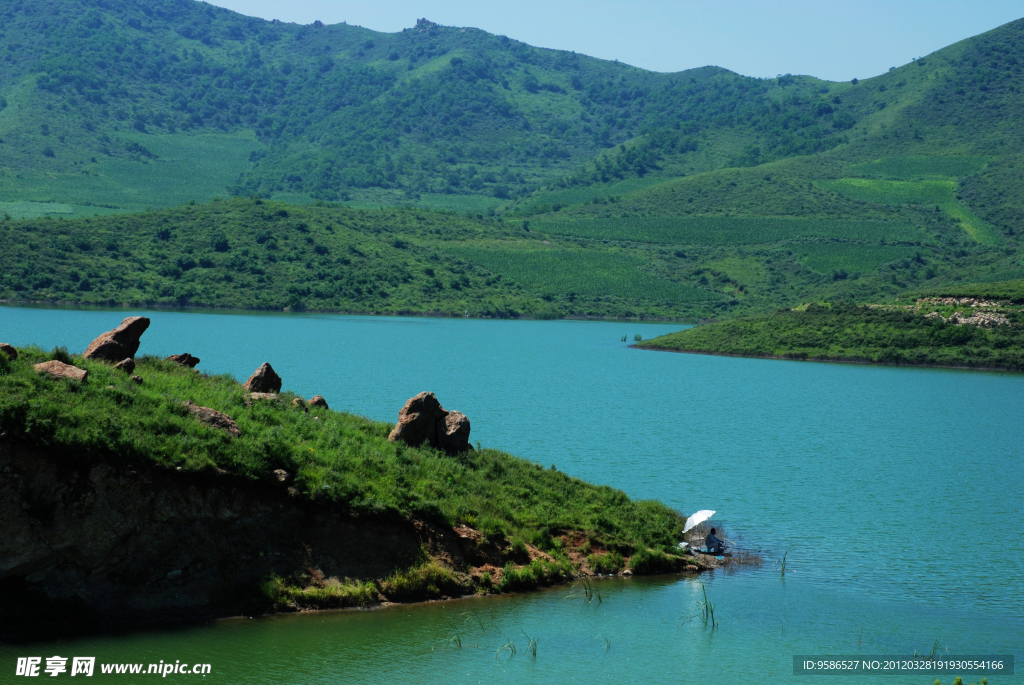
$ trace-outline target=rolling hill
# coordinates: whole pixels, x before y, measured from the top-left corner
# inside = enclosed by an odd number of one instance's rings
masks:
[[[471,28],[439,26],[425,19],[393,35],[344,24],[300,26],[251,18],[190,0],[48,0],[11,3],[0,11],[0,213],[27,221],[4,221],[5,274],[0,297],[15,300],[177,303],[370,311],[506,313],[533,316],[660,316],[704,321],[813,301],[878,302],[910,289],[1024,277],[1019,241],[1024,215],[1024,20],[1013,22],[869,79],[837,84],[802,75],[753,80],[713,66],[665,75],[562,51],[541,49]],[[208,202],[231,195],[282,202],[312,227],[340,221],[416,273],[475,269],[481,280],[444,295],[389,285],[389,303],[346,290],[306,287],[303,272],[270,266],[276,285],[255,298],[233,285],[197,291],[179,287],[202,271],[135,265],[149,285],[133,288],[105,276],[126,251],[33,250],[59,235],[116,235],[111,244],[129,244],[135,231],[151,241],[162,221],[172,222],[195,243],[164,243],[166,258],[197,261],[219,235],[262,255],[257,238],[277,225],[240,200],[116,219],[107,214]],[[333,261],[326,267],[335,283],[370,277],[375,265]],[[101,291],[83,290],[58,274],[91,270]],[[92,223],[39,220],[93,215]],[[422,251],[416,259],[393,244],[396,240]],[[302,253],[303,264],[326,256]]]

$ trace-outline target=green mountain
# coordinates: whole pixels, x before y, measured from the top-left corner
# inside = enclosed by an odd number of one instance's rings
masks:
[[[0,85],[6,107],[0,115],[5,173],[3,199],[84,202],[132,207],[208,199],[211,187],[239,193],[393,202],[423,195],[476,195],[475,206],[486,207],[511,194],[558,179],[605,148],[663,128],[680,133],[674,149],[699,151],[698,167],[715,167],[751,146],[776,156],[825,150],[844,140],[845,119],[825,121],[828,85],[814,79],[758,80],[711,67],[674,74],[659,74],[563,51],[541,49],[478,30],[439,26],[421,18],[414,28],[390,35],[348,25],[297,25],[259,20],[197,2],[118,0],[46,0],[7,4],[0,41],[5,50]],[[700,142],[724,134],[704,151]]]
[[[1,298],[96,302],[98,293],[76,287],[85,272],[110,302],[186,302],[230,306],[291,306],[348,311],[499,312],[533,315],[642,315],[710,319],[787,307],[809,301],[883,301],[911,288],[1024,277],[1019,241],[1024,215],[1024,111],[1024,20],[1013,22],[872,78],[840,84],[797,75],[757,80],[712,67],[665,75],[562,51],[540,49],[474,29],[438,26],[424,19],[400,33],[384,34],[345,24],[300,26],[256,19],[188,0],[48,0],[6,6],[0,37],[0,210],[13,217],[76,216],[168,207],[230,195],[327,205],[310,209],[310,226],[333,224],[334,212],[384,253],[405,255],[381,236],[424,250],[408,269],[474,270],[482,278],[441,297],[418,286],[389,303],[349,290],[306,287],[305,274],[273,266],[276,285],[257,297],[227,286],[194,290],[181,286],[200,271],[134,265],[149,285],[129,288],[109,274],[126,249],[97,252],[32,250],[57,234],[100,233],[122,246],[139,230],[151,241],[160,221],[188,222],[160,255],[196,260],[221,233],[261,258],[266,249],[255,238],[275,225],[234,204],[83,223],[5,222],[7,253]],[[333,284],[370,277],[373,268],[334,261],[319,269]],[[451,225],[454,231],[424,232],[411,214],[376,208],[405,205],[431,225]],[[373,288],[397,296],[405,285]]]

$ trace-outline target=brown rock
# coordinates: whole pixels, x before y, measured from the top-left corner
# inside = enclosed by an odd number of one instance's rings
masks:
[[[188,353],[170,355],[167,359],[175,362],[182,366],[189,368],[194,368],[200,361],[199,357],[195,357]]]
[[[5,343],[0,343],[0,352],[3,352],[11,361],[15,361],[18,357],[18,353],[15,347],[9,344]]]
[[[254,392],[249,395],[248,399],[248,403],[250,404],[255,401],[277,401],[278,397],[275,393],[268,393]]]
[[[78,381],[82,381],[86,380],[88,373],[86,370],[55,360],[54,360],[33,365],[36,372],[45,373],[58,378],[67,378]]]
[[[117,362],[128,357],[134,357],[139,348],[141,336],[150,325],[150,319],[146,317],[129,317],[124,319],[118,327],[101,335],[92,342],[83,354],[85,359],[95,359],[113,362]]]
[[[143,384],[143,379],[141,376],[137,375],[132,375],[130,379],[133,382],[140,385]]]
[[[397,424],[388,437],[388,441],[402,441],[416,448],[426,442],[436,442],[436,428],[439,421],[443,422],[447,414],[433,393],[429,392],[422,392],[407,401],[400,411]]]
[[[255,393],[275,393],[280,391],[282,386],[282,380],[274,371],[269,363],[264,363],[253,373],[243,386],[245,389]]]
[[[290,474],[286,470],[280,469],[275,469],[270,475],[271,480],[275,482],[284,484],[288,482],[291,478]]]
[[[130,375],[134,370],[136,365],[134,359],[130,357],[128,357],[117,363],[114,368],[121,370]]]
[[[450,411],[445,419],[444,424],[438,423],[439,432],[438,437],[440,448],[448,454],[459,454],[467,452],[473,449],[469,442],[470,424],[468,417],[457,411]]]
[[[312,399],[307,402],[308,406],[321,407],[325,409],[329,408],[328,404],[324,398],[319,395],[315,395]]]
[[[434,394],[429,392],[422,392],[406,402],[399,414],[399,421],[388,437],[389,441],[401,441],[417,447],[425,443],[450,455],[456,454],[470,450],[469,441],[470,426],[468,418],[458,412],[449,412],[442,407]]]
[[[306,406],[306,402],[300,397],[295,397],[292,402],[292,407],[296,409],[300,409],[304,410],[308,412],[308,410]]]
[[[211,408],[198,406],[190,400],[183,404],[202,422],[217,428],[225,430],[233,436],[240,436],[240,430],[236,423],[227,415]]]

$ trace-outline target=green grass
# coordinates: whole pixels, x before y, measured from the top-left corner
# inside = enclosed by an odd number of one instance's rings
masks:
[[[753,245],[811,238],[836,238],[845,240],[918,242],[925,236],[911,226],[886,222],[782,217],[718,217],[710,216],[688,217],[642,217],[562,220],[549,220],[530,222],[531,230],[553,234],[577,236],[595,240],[608,240],[677,245]]]
[[[977,242],[988,244],[1001,244],[1001,240],[995,231],[983,221],[958,202],[954,195],[956,183],[950,180],[890,181],[853,178],[819,182],[819,187],[867,202],[891,205],[919,205],[932,206],[946,212],[960,223],[966,232]]]
[[[603,199],[646,188],[666,181],[666,177],[646,176],[648,177],[632,178],[613,183],[579,186],[563,189],[552,189],[539,191],[519,200],[524,207],[525,213],[540,213],[551,210],[555,205],[563,206],[588,203],[596,199]]]
[[[927,289],[904,295],[900,297],[900,301],[913,300],[919,297],[977,297],[996,300],[1008,300],[1016,304],[1024,304],[1024,278],[999,282],[949,285]]]
[[[853,243],[807,243],[792,246],[793,251],[804,256],[803,263],[818,273],[829,275],[841,271],[851,274],[856,272],[865,273],[874,271],[883,264],[907,257],[911,257],[916,253],[915,248],[898,246],[869,245]]]
[[[855,178],[848,178],[839,180],[818,182],[820,187],[860,200],[881,204],[898,205],[906,204],[923,205],[938,205],[954,201],[953,193],[956,185],[950,180],[893,181]]]
[[[148,462],[198,471],[216,467],[256,480],[281,467],[294,475],[294,484],[303,498],[368,516],[422,518],[443,525],[466,524],[493,536],[517,536],[539,546],[549,545],[552,530],[578,530],[606,544],[625,547],[673,545],[683,522],[681,515],[656,502],[630,500],[622,492],[606,486],[596,486],[493,449],[475,450],[454,459],[441,452],[386,441],[391,425],[344,413],[312,407],[309,413],[291,408],[292,393],[280,393],[280,402],[245,403],[246,391],[231,376],[206,376],[158,359],[140,356],[135,372],[145,380],[141,386],[110,366],[76,357],[70,360],[90,373],[82,385],[35,374],[31,365],[54,356],[34,348],[22,348],[13,363],[0,353],[0,428],[29,447],[75,454],[77,460],[111,460],[118,463]],[[240,426],[239,438],[200,422],[182,404],[188,400],[226,413]],[[395,578],[393,591],[400,594],[416,580]]]
[[[101,156],[95,164],[85,159],[77,171],[4,177],[0,180],[0,200],[11,202],[58,203],[65,205],[94,205],[127,211],[181,205],[191,201],[206,202],[217,196],[228,196],[228,188],[249,165],[249,154],[261,147],[250,134],[229,135],[157,135],[123,134],[123,141],[138,143],[155,157],[138,156],[134,159]]]
[[[480,265],[524,287],[543,294],[570,293],[585,297],[600,297],[605,295],[656,302],[668,302],[712,299],[716,297],[706,290],[674,282],[651,274],[644,262],[629,255],[591,250],[552,247],[544,249],[529,248],[519,249],[448,247],[448,251],[462,259]]]
[[[930,178],[957,178],[969,176],[978,172],[993,158],[979,155],[967,156],[947,155],[949,156],[926,156],[890,157],[871,162],[850,165],[847,170],[851,175],[868,176],[894,180],[922,180]]]

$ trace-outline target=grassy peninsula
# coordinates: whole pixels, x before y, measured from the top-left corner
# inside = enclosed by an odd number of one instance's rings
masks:
[[[1024,279],[997,283],[964,285],[904,295],[890,305],[811,304],[771,314],[715,323],[673,333],[640,343],[638,348],[738,356],[833,361],[1024,370]]]
[[[686,562],[672,554],[685,518],[657,501],[633,501],[619,490],[586,482],[494,449],[480,448],[455,456],[386,439],[393,425],[319,407],[295,405],[292,392],[255,400],[233,377],[205,375],[167,360],[139,356],[133,377],[105,363],[87,360],[58,348],[49,353],[32,347],[19,349],[14,362],[0,351],[0,447],[69,460],[70,468],[88,472],[99,464],[119,465],[129,470],[153,469],[175,480],[195,477],[235,478],[283,493],[285,482],[269,485],[274,471],[283,470],[291,487],[287,506],[348,516],[352,526],[421,526],[471,540],[487,561],[473,568],[454,557],[440,558],[426,549],[380,576],[354,577],[327,583],[314,560],[300,559],[293,574],[263,576],[262,596],[278,606],[296,608],[355,605],[380,601],[379,591],[393,602],[478,592],[502,592],[566,580],[586,571],[614,572],[627,566],[637,573],[682,569]],[[60,503],[50,502],[22,479],[21,494],[29,515],[49,526]],[[85,381],[54,378],[34,370],[34,365],[51,359],[70,363],[89,372]],[[237,424],[237,432],[201,422],[189,409],[188,401],[224,413]],[[387,548],[387,538],[370,543]]]

